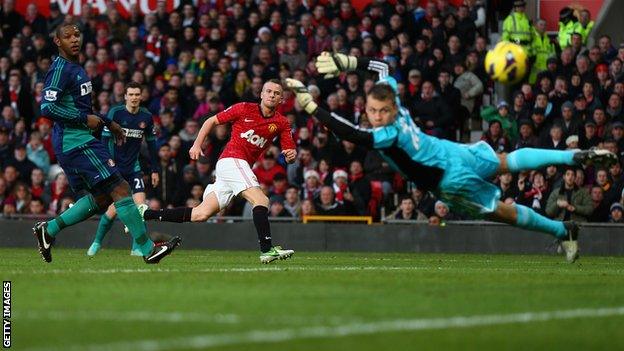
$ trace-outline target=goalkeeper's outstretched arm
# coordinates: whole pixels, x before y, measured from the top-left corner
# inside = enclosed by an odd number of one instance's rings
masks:
[[[332,131],[338,137],[369,148],[373,148],[374,142],[373,134],[369,131],[361,129],[346,119],[334,113],[331,113],[319,107],[305,86],[298,80],[287,78],[285,81],[286,86],[294,91],[296,95],[296,101],[307,113],[316,117]]]
[[[335,113],[324,110],[323,108],[317,107],[313,115],[320,121],[338,137],[343,140],[347,140],[356,144],[361,145],[367,148],[372,149],[374,145],[374,138],[371,132],[360,128],[352,123],[348,120],[340,116]]]

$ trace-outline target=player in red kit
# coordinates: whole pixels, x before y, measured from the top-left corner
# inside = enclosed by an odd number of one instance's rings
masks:
[[[272,245],[270,226],[268,218],[269,200],[260,187],[251,167],[275,137],[279,137],[283,154],[288,164],[296,160],[296,147],[292,138],[290,125],[287,119],[277,111],[283,97],[283,88],[279,80],[269,80],[262,87],[260,103],[238,103],[206,120],[200,130],[197,138],[189,151],[191,159],[196,160],[203,155],[202,144],[215,125],[226,123],[232,123],[231,138],[222,153],[216,165],[216,181],[206,187],[201,204],[194,208],[185,207],[159,210],[146,210],[143,214],[144,220],[156,220],[172,222],[203,222],[227,206],[234,197],[240,194],[253,206],[253,219],[257,232],[261,251],[260,262],[269,263],[277,259],[286,259],[294,254],[294,250],[288,250]]]

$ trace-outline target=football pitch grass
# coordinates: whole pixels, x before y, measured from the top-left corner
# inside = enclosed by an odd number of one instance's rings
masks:
[[[52,264],[44,264],[34,248],[30,249],[0,249],[0,274],[3,280],[12,280],[12,348],[18,350],[267,350],[444,350],[449,349],[502,350],[575,350],[624,349],[624,257],[582,257],[578,263],[570,265],[560,256],[335,253],[297,252],[291,260],[261,266],[256,252],[178,250],[159,265],[148,266],[125,250],[104,249],[93,259],[86,258],[84,250],[54,249]]]

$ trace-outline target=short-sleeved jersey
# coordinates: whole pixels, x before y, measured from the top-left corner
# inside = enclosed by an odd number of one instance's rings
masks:
[[[66,152],[85,144],[94,139],[89,129],[86,125],[86,116],[93,113],[92,108],[92,83],[83,67],[60,56],[57,56],[46,75],[42,96],[41,105],[42,115],[56,121],[53,132],[53,145],[56,153]]]
[[[102,140],[109,149],[111,155],[115,161],[120,172],[124,175],[140,171],[139,159],[139,155],[144,136],[147,142],[155,140],[154,126],[151,112],[142,106],[136,114],[130,113],[124,105],[119,105],[111,108],[107,116],[108,119],[117,123],[122,127],[126,136],[126,142],[120,146],[116,145],[110,131],[105,126],[102,136]],[[152,168],[156,166],[151,164]]]
[[[296,148],[291,133],[290,123],[283,115],[276,111],[274,115],[270,117],[266,117],[262,115],[261,109],[259,103],[248,103],[244,102],[232,105],[227,109],[217,114],[216,117],[219,124],[228,123],[232,123],[231,137],[220,157],[220,158],[236,158],[245,160],[252,166],[266,148],[268,148],[272,141],[279,136],[282,150]]]

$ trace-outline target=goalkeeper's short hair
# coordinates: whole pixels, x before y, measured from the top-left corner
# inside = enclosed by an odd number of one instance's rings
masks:
[[[382,83],[378,83],[373,86],[370,90],[368,95],[377,100],[383,101],[388,100],[395,102],[396,97],[395,93],[393,89],[390,85]]]

